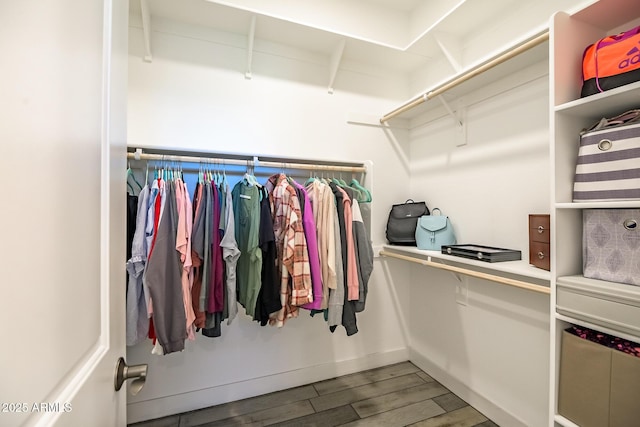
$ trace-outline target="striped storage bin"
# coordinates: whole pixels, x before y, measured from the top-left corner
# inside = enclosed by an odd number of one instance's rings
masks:
[[[581,135],[579,151],[574,184],[573,198],[574,202],[602,201],[640,200],[640,110],[632,110],[611,119],[603,119],[595,126]]]

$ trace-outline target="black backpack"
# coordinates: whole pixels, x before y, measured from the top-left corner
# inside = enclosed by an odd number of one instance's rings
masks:
[[[418,220],[421,216],[431,214],[425,202],[415,202],[409,198],[405,203],[393,205],[389,215],[386,227],[386,236],[388,243],[396,245],[416,245],[415,234]]]

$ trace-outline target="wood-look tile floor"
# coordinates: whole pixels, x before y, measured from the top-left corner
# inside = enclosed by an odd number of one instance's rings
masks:
[[[443,427],[497,427],[494,423],[410,362],[391,365],[251,398],[149,421],[133,424],[129,427],[182,427],[205,426],[316,426],[320,427],[341,426],[391,427],[400,426]]]

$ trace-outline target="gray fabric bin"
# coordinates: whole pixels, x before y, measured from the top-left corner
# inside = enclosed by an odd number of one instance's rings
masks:
[[[640,285],[640,208],[636,209],[584,209],[583,214],[583,273],[585,277],[627,284]]]

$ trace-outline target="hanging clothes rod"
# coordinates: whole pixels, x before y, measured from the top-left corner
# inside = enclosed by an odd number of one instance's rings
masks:
[[[522,281],[485,273],[480,272],[473,270],[457,267],[437,262],[403,255],[383,250],[381,250],[380,255],[399,259],[431,267],[445,270],[469,276],[487,280],[502,284],[545,294],[550,294],[550,288],[545,286],[530,283]]]
[[[379,121],[383,124],[387,121],[441,94],[482,73],[548,40],[549,38],[549,31],[544,32],[504,53],[503,53],[451,80],[442,84],[428,92],[421,95],[409,101],[396,109],[385,115]]]
[[[263,161],[256,157],[244,160],[239,159],[204,157],[151,153],[127,152],[127,159],[175,162],[192,163],[218,163],[224,165],[232,165],[260,167],[293,169],[315,171],[330,171],[339,172],[362,173],[366,172],[366,166],[346,166],[318,164],[295,163],[268,161]]]

